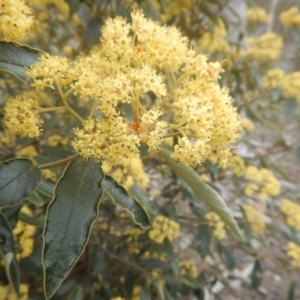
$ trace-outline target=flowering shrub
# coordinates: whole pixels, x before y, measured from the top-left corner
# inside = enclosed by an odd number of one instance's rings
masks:
[[[0,152],[0,243],[3,260],[0,277],[0,299],[95,299],[220,299],[261,297],[266,298],[266,294],[292,299],[299,297],[296,283],[299,279],[300,237],[298,177],[300,156],[297,110],[300,94],[299,69],[294,61],[298,50],[300,12],[296,6],[287,6],[284,1],[273,1],[246,8],[246,4],[234,7],[231,1],[118,1],[36,0],[20,1],[0,0],[0,69],[1,73]]]

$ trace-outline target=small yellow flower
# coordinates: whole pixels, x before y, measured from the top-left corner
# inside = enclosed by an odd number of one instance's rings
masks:
[[[300,269],[300,246],[296,244],[295,243],[290,241],[287,246],[287,254],[290,259],[291,259],[291,263],[295,268]]]
[[[31,10],[26,4],[26,0],[16,0],[10,1],[4,0],[0,0],[1,13],[0,32],[0,38],[2,35],[6,42],[12,42],[17,43],[23,40],[28,37],[29,33],[32,28],[34,24],[34,18]]]
[[[39,116],[38,109],[38,102],[33,98],[26,98],[21,96],[17,96],[16,98],[9,97],[6,101],[4,109],[5,116],[4,119],[5,125],[8,129],[12,129],[19,135],[26,137],[32,138],[40,136],[41,132],[40,125],[43,123]]]
[[[267,33],[262,35],[258,37],[252,37],[247,39],[247,43],[250,47],[246,55],[255,59],[260,62],[268,62],[276,60],[279,58],[281,49],[282,47],[282,37],[276,34],[271,32],[272,33]]]
[[[275,88],[280,87],[280,86],[285,75],[285,73],[283,70],[279,69],[270,69],[272,70],[268,70],[266,74],[264,76],[262,80],[262,88],[271,89]]]
[[[174,221],[162,215],[158,215],[154,220],[152,224],[152,228],[149,232],[148,234],[149,238],[159,244],[162,244],[165,238],[168,238],[170,242],[179,237],[180,233],[180,225]]]
[[[282,199],[281,202],[280,211],[284,214],[286,215],[286,222],[288,226],[292,227],[297,230],[300,231],[300,205],[288,199]]]
[[[207,214],[206,212],[205,218],[209,224],[207,225],[213,229],[213,235],[219,240],[223,239],[226,235],[225,224],[223,220],[221,219],[219,215],[218,215],[214,212],[208,212]]]
[[[185,261],[180,263],[180,273],[182,276],[186,276],[192,278],[197,278],[197,269],[195,265],[192,261],[188,260]]]
[[[288,27],[295,26],[299,26],[300,28],[300,15],[299,8],[295,6],[292,7],[285,11],[281,12],[279,17],[282,24]]]
[[[255,130],[255,124],[249,119],[244,119],[240,122],[242,122],[242,125],[243,129],[250,133],[251,132]]]
[[[253,7],[251,8],[250,8],[246,11],[245,16],[248,21],[248,22],[255,23],[268,23],[269,21],[269,17],[267,14],[266,10],[260,7]]]
[[[246,205],[242,207],[244,211],[248,222],[249,222],[252,232],[258,235],[262,235],[264,233],[265,229],[265,223],[263,219],[263,215],[258,211],[251,206],[250,205]]]
[[[236,155],[234,156],[232,156],[230,160],[230,166],[234,174],[238,177],[239,177],[243,176],[246,170],[245,161],[240,156]]]

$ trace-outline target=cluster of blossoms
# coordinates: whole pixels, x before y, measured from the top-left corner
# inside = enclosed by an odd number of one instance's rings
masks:
[[[214,23],[214,27],[212,31],[205,31],[201,37],[199,41],[199,44],[202,50],[208,52],[228,52],[229,50],[229,45],[226,40],[227,32],[225,25],[222,19],[218,18]]]
[[[287,225],[299,231],[300,231],[300,205],[288,199],[284,199],[281,201],[280,210],[285,216],[286,214],[286,221]]]
[[[180,225],[174,221],[162,215],[158,215],[153,221],[151,230],[148,233],[149,238],[158,244],[162,244],[165,238],[166,238],[170,241],[172,241],[180,236]]]
[[[195,265],[192,261],[188,260],[187,261],[181,262],[180,265],[180,275],[192,278],[197,278],[198,272],[197,274],[197,269]]]
[[[270,170],[263,168],[259,169],[255,166],[250,165],[246,166],[245,162],[242,157],[237,156],[233,156],[230,161],[231,168],[234,174],[239,178],[243,177],[245,179],[253,182],[247,185],[244,190],[244,194],[249,197],[253,197],[254,193],[259,193],[259,197],[263,200],[269,197],[274,197],[279,195],[281,186],[280,182],[276,178]]]
[[[17,243],[17,259],[19,260],[24,259],[30,256],[33,251],[34,243],[34,241],[33,236],[36,230],[35,226],[30,225],[19,220],[16,226],[13,231],[13,233],[16,239]],[[24,206],[20,211],[24,213],[30,215],[32,214],[30,209],[29,208]]]
[[[139,285],[135,285],[133,288],[132,295],[130,299],[133,300],[140,300],[141,298],[142,287]],[[120,296],[116,296],[118,297],[110,298],[110,300],[124,300],[126,299]]]
[[[268,197],[274,197],[279,195],[281,186],[280,182],[279,182],[270,170],[264,168],[260,169],[254,166],[248,166],[245,172],[244,177],[246,180],[251,180],[256,182],[251,184],[247,185],[244,191],[245,195],[250,197],[255,193],[253,192],[257,192],[259,193],[259,197],[263,200],[267,198]]]
[[[291,260],[291,264],[296,268],[300,269],[300,246],[295,243],[290,241],[287,246],[287,254],[288,256]]]
[[[0,14],[1,18],[0,27],[0,37],[3,38],[7,42],[12,42],[16,43],[28,37],[30,31],[34,24],[34,18],[31,10],[26,4],[26,0],[0,0]]]
[[[300,12],[298,7],[294,6],[283,12],[282,11],[279,17],[282,24],[288,27],[295,26],[296,26],[300,27]]]
[[[140,235],[141,235],[145,232],[141,229],[136,227],[132,228],[127,232],[127,234],[128,236],[126,241],[129,247],[129,251],[130,253],[134,253],[138,254],[140,252],[141,246],[138,240]]]
[[[226,235],[225,224],[223,220],[221,219],[219,215],[218,215],[214,212],[208,212],[207,214],[206,212],[205,218],[208,224],[208,226],[212,228],[213,230],[213,234],[218,240],[222,240]]]
[[[268,62],[273,61],[278,59],[281,53],[282,43],[283,45],[282,38],[282,37],[272,32],[261,35],[261,36],[257,37],[251,37],[247,39],[247,43],[250,47],[247,52],[247,56],[257,60],[257,61],[262,62]]]
[[[265,231],[266,226],[264,221],[262,213],[253,208],[253,207],[249,205],[246,205],[242,207],[245,214],[248,223],[249,223],[252,232],[258,235],[262,235]]]
[[[299,93],[300,85],[300,72],[294,72],[289,74],[285,74],[285,72],[281,69],[272,69],[267,72],[263,78],[262,83],[262,87],[267,89],[271,89],[280,88],[285,96],[288,97],[294,97],[299,103],[300,99],[300,91]]]
[[[20,284],[20,293],[21,297],[19,299],[18,297],[12,288],[11,285],[7,285],[7,286],[0,285],[0,300],[26,300],[28,299],[29,287],[27,284]]]
[[[73,116],[82,122],[82,128],[74,128],[75,139],[71,142],[75,150],[85,158],[92,157],[102,162],[106,171],[118,178],[130,176],[124,183],[129,188],[135,181],[145,186],[147,182],[140,156],[139,149],[140,145],[147,145],[150,151],[158,151],[164,139],[170,136],[178,136],[178,142],[174,147],[173,159],[191,166],[201,164],[210,156],[215,156],[218,160],[220,167],[226,167],[231,154],[229,146],[237,142],[241,128],[238,114],[232,104],[232,100],[227,89],[219,86],[218,81],[222,68],[219,62],[208,62],[206,56],[197,53],[189,47],[188,41],[176,28],[163,26],[145,18],[139,10],[132,13],[132,24],[128,24],[124,18],[108,19],[103,27],[100,42],[87,56],[80,56],[75,60],[45,54],[25,72],[33,81],[32,86],[37,90],[48,88],[57,89],[65,107]],[[40,136],[41,121],[36,112],[39,105],[32,99],[24,101],[22,97],[8,100],[5,110],[6,115],[5,120],[7,126],[16,128],[19,134],[30,137]],[[72,109],[67,100],[71,94],[76,95],[85,105],[90,104],[90,113],[88,118],[84,120]],[[122,108],[124,103],[130,104],[133,117],[131,121],[125,116]],[[97,108],[101,112],[94,113]],[[22,100],[27,105],[21,105]]]
[[[35,137],[40,136],[41,132],[40,126],[42,122],[38,111],[39,105],[37,100],[33,98],[26,98],[22,96],[18,96],[15,98],[8,98],[4,109],[5,116],[4,120],[6,128],[13,130],[19,135],[31,138]]]
[[[249,119],[242,119],[241,124],[242,122],[242,126],[244,130],[250,133],[251,132],[255,130],[255,124]]]
[[[269,17],[265,9],[264,9],[260,7],[254,7],[250,8],[246,11],[245,16],[248,22],[251,23],[268,23],[269,21]]]

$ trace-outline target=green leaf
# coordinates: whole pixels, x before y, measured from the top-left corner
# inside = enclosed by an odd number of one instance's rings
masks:
[[[0,207],[10,206],[14,206],[32,194],[34,190],[37,186],[40,181],[42,176],[40,168],[36,166],[34,166],[32,161],[28,159],[12,159],[14,160],[9,160],[0,164]]]
[[[112,177],[105,175],[105,179],[103,180],[102,185],[106,193],[114,203],[129,213],[135,223],[141,227],[145,229],[149,228],[151,224],[149,217],[146,211],[142,205],[137,201],[129,196],[126,191],[124,187],[118,184]]]
[[[296,281],[292,281],[289,288],[287,300],[294,300],[295,298],[295,297]]]
[[[30,196],[25,199],[32,203],[36,205],[37,206],[41,206],[43,205],[43,201],[42,199],[36,191],[34,191]]]
[[[228,227],[236,234],[241,241],[243,241],[243,237],[237,224],[226,204],[222,198],[218,195],[216,191],[203,182],[197,173],[190,167],[174,161],[170,156],[171,152],[166,149],[161,149],[160,152],[161,155],[179,177],[180,177],[192,188],[196,195],[215,211],[223,220]]]
[[[37,61],[41,53],[44,53],[40,50],[36,49],[23,45],[17,45],[13,43],[7,43],[0,40],[0,71],[6,72],[11,74],[21,79],[25,80],[27,77],[23,72],[25,67],[28,67]]]
[[[77,284],[71,292],[68,298],[68,300],[83,300],[83,291],[82,286],[78,285]]]
[[[290,120],[293,116],[296,111],[297,103],[296,105],[296,100],[294,98],[290,98],[287,102],[285,106],[284,112],[285,118],[286,120]]]
[[[54,194],[54,190],[55,188],[54,184],[48,182],[44,180],[41,180],[36,189],[41,193],[50,198],[53,198]]]
[[[155,206],[154,205],[144,193],[135,185],[133,185],[130,189],[129,193],[135,200],[139,202],[141,206],[143,206],[151,218],[151,221],[157,214],[157,210]]]
[[[37,217],[34,217],[29,215],[22,212],[20,212],[19,215],[19,220],[20,220],[28,224],[38,227],[44,227],[45,217],[46,216],[41,215]]]
[[[4,215],[0,211],[0,247],[3,253],[5,269],[7,277],[14,290],[16,294],[20,297],[20,288],[19,290],[20,283],[18,266],[15,254],[15,247],[13,234],[12,230],[7,221]]]
[[[206,224],[202,224],[199,226],[198,233],[198,237],[201,238],[201,243],[198,248],[198,250],[202,258],[204,258],[210,253],[211,235],[210,229]]]
[[[43,237],[44,237],[43,259],[44,271],[44,281],[45,293],[47,300],[53,295],[70,272],[84,250],[90,234],[92,226],[98,215],[98,208],[103,193],[103,189],[101,185],[104,176],[99,164],[92,159],[85,161],[80,157],[76,157],[67,167],[55,190],[55,196],[48,208]]]

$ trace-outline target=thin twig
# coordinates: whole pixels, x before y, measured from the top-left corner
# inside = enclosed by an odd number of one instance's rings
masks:
[[[39,167],[43,170],[44,169],[48,169],[53,167],[62,166],[66,165],[66,164],[74,159],[76,155],[72,155],[74,156],[70,156],[66,158],[59,160],[49,163],[40,165]]]

